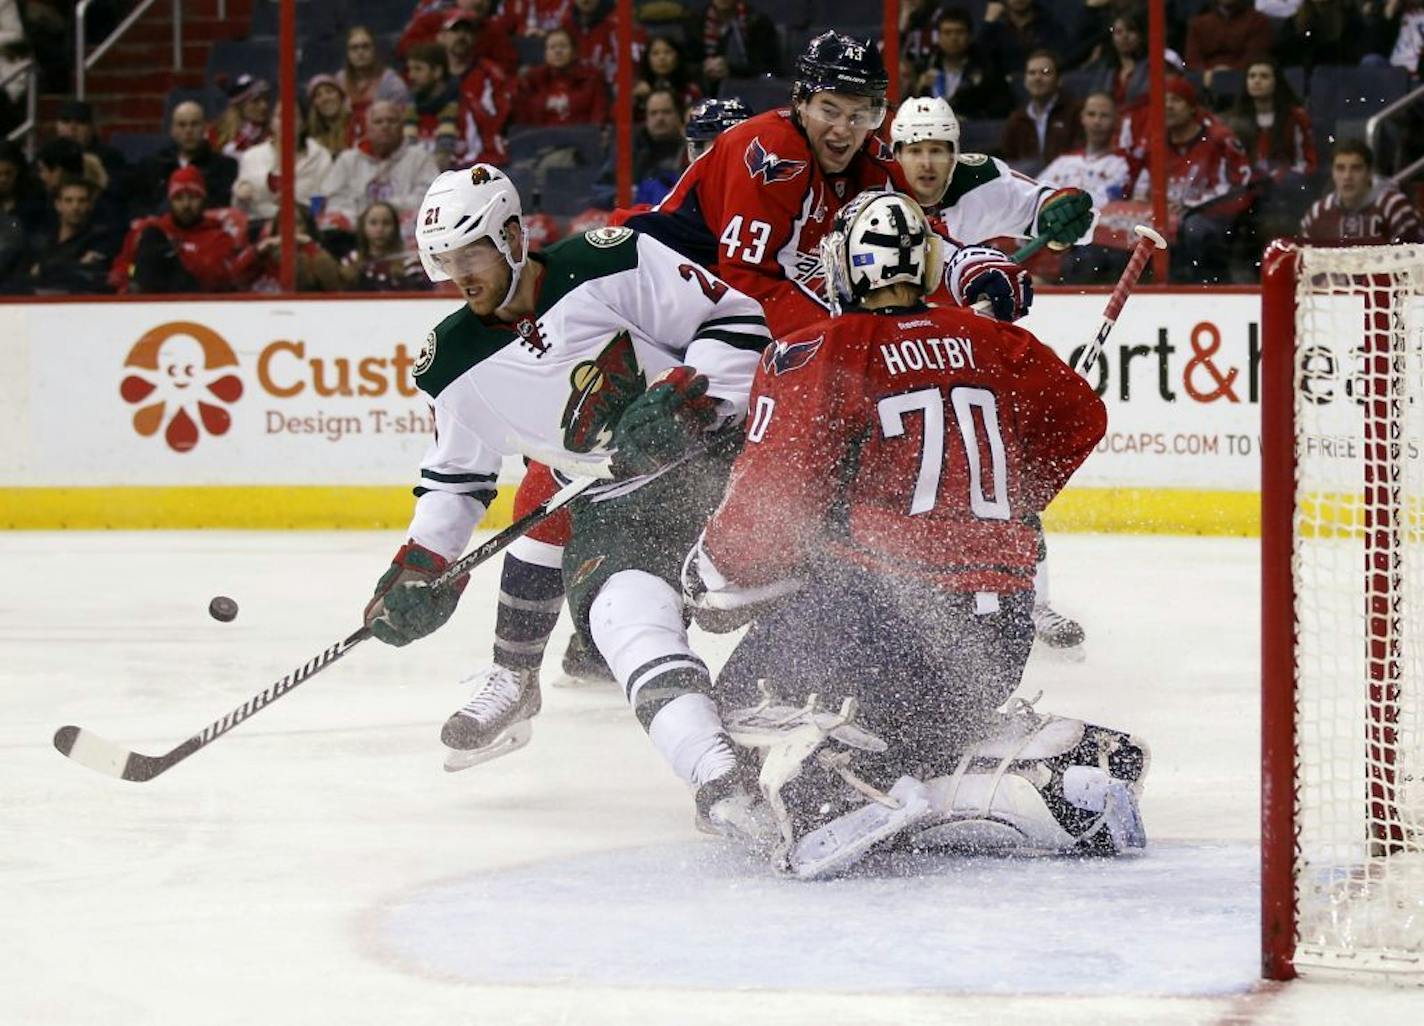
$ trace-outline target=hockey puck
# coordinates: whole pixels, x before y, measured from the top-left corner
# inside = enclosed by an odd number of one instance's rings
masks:
[[[216,596],[209,602],[208,612],[214,619],[223,622],[232,622],[238,614],[238,604],[231,598],[224,596]]]

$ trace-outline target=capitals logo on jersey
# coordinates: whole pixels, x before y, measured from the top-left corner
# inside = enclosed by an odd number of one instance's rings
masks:
[[[569,452],[586,453],[608,446],[612,440],[612,428],[629,403],[646,389],[645,375],[638,365],[634,346],[630,334],[625,330],[614,337],[594,359],[579,363],[570,374],[571,394],[561,419],[565,447]]]
[[[745,151],[745,161],[750,177],[754,179],[760,178],[765,185],[792,180],[804,171],[807,166],[807,161],[780,158],[776,153],[766,151],[758,137],[754,137]]]
[[[761,362],[763,369],[777,377],[806,366],[816,354],[824,341],[823,335],[810,340],[790,343],[778,341],[763,351]]]

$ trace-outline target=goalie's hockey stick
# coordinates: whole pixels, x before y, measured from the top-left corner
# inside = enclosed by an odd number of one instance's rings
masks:
[[[364,626],[332,645],[256,695],[160,757],[136,753],[78,726],[66,725],[57,730],[52,741],[61,754],[97,772],[135,782],[147,782],[197,752],[340,659],[372,634],[368,628]],[[436,588],[447,586],[499,552],[602,479],[597,477],[576,479],[491,538],[449,566],[431,585]]]
[[[1128,297],[1133,290],[1154,250],[1167,248],[1166,240],[1155,229],[1142,225],[1136,225],[1134,231],[1139,237],[1128,262],[1113,291],[1105,308],[1102,322],[1094,339],[1083,350],[1074,366],[1075,372],[1087,378]]]

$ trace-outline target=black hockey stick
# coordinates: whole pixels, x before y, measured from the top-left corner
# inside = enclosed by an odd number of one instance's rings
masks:
[[[217,739],[326,668],[373,635],[365,625],[295,669],[276,682],[160,757],[136,753],[80,727],[67,725],[57,729],[52,742],[61,754],[95,771],[137,783],[151,780]],[[602,479],[579,477],[525,515],[451,565],[433,582],[432,587],[444,587],[496,554]]]

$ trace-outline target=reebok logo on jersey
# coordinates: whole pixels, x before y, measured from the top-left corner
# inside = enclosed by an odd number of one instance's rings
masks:
[[[825,340],[823,335],[811,340],[792,343],[778,341],[764,350],[761,361],[763,369],[777,377],[803,367],[812,360]]]
[[[754,179],[760,178],[762,182],[769,185],[777,182],[788,181],[799,175],[807,167],[807,161],[783,159],[776,154],[767,152],[758,138],[754,138],[745,150],[745,161],[750,177]]]

